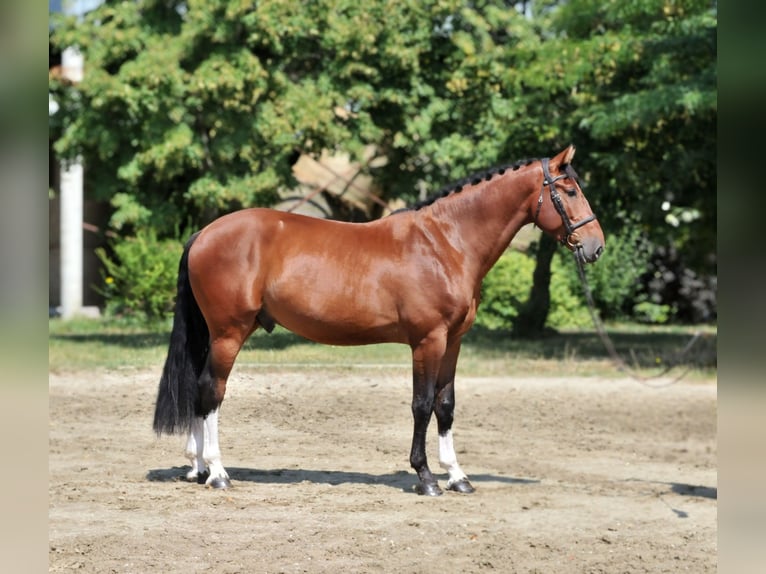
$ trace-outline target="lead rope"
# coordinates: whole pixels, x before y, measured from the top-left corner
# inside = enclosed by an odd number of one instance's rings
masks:
[[[614,345],[598,315],[589,285],[585,274],[584,265],[580,256],[575,250],[574,256],[590,314],[595,328],[608,353],[619,371],[625,372],[642,385],[652,388],[662,388],[676,383],[684,377],[692,367],[689,366],[673,379],[667,382],[656,384],[651,384],[650,380],[659,378],[665,375],[674,368],[674,364],[669,364],[658,374],[648,377],[641,375],[627,364],[618,354]],[[679,354],[679,359],[688,353],[700,336],[701,332],[697,331]]]

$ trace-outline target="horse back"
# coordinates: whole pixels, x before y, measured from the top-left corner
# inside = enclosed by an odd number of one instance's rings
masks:
[[[330,221],[267,209],[254,208],[233,213],[218,219],[202,230],[189,256],[192,288],[205,315],[210,321],[225,323],[235,316],[244,322],[264,319],[266,328],[275,322],[309,339],[331,344],[362,344],[388,341],[410,343],[412,321],[421,321],[432,306],[433,293],[418,292],[422,268],[413,258],[406,214],[366,223],[350,223]],[[412,308],[418,308],[420,317],[413,317]],[[433,320],[438,320],[438,313],[432,312]]]

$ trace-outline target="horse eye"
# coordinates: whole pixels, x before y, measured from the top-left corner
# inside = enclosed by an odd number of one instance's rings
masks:
[[[577,193],[576,189],[572,188],[573,189],[567,189],[566,192],[569,197],[575,197]]]

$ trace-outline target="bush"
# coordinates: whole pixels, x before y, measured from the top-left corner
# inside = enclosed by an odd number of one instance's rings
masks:
[[[574,263],[570,254],[567,260],[560,256],[554,257],[551,264],[550,299],[550,307],[547,319],[546,326],[556,329],[582,327],[588,327],[592,325],[592,321]],[[560,249],[556,252],[566,256],[569,254]]]
[[[491,329],[510,329],[522,306],[529,296],[532,285],[532,279],[535,266],[535,260],[527,255],[517,251],[509,251],[503,254],[486,276],[482,286],[482,301],[477,314],[476,324]]]
[[[477,314],[476,324],[491,330],[511,330],[521,308],[529,298],[536,261],[531,255],[516,251],[507,251],[498,261],[486,276],[482,286],[482,301]],[[546,325],[553,328],[564,328],[590,326],[590,317],[583,299],[573,287],[570,275],[574,270],[561,261],[553,258],[550,291],[550,308]]]
[[[602,319],[625,319],[633,316],[636,297],[641,287],[641,277],[646,273],[651,255],[651,245],[636,226],[621,233],[607,236],[605,251],[595,264],[586,266],[586,276],[597,308]],[[586,305],[583,290],[573,257],[569,251],[559,250],[556,259],[567,268],[566,275],[571,291],[577,294],[582,301],[582,305]]]
[[[651,304],[668,309],[668,317],[682,323],[692,323],[711,322],[717,320],[717,276],[699,274],[689,267],[680,253],[672,246],[658,246],[654,252],[643,277],[642,290],[638,297],[641,303]]]
[[[639,296],[639,302],[634,305],[633,310],[633,316],[638,321],[644,323],[664,324],[670,319],[672,312],[670,305],[656,304]]]
[[[586,266],[586,276],[597,307],[602,318],[609,319],[632,317],[635,312],[644,320],[654,322],[667,321],[667,309],[643,305],[634,309],[641,286],[640,280],[648,268],[651,255],[651,246],[637,228],[633,227],[620,235],[610,235],[607,239],[607,248],[596,264]],[[482,302],[477,317],[476,324],[492,329],[511,329],[520,310],[529,298],[536,261],[532,255],[510,250],[504,254],[486,276],[482,288]],[[550,305],[546,326],[556,329],[566,328],[589,327],[592,322],[572,253],[560,247],[556,252],[551,264]]]
[[[137,232],[135,237],[121,238],[110,243],[110,252],[103,248],[96,249],[96,253],[103,264],[102,276],[103,282],[101,287],[96,289],[106,298],[106,314],[112,316],[129,316],[144,320],[151,321],[168,317],[173,311],[179,260],[183,250],[182,244],[174,240],[158,240],[153,229]]]

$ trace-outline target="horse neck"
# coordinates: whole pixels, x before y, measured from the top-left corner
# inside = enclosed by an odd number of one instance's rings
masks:
[[[467,187],[435,202],[431,207],[432,218],[439,225],[450,244],[459,245],[458,249],[466,255],[466,262],[478,280],[482,279],[506,249],[521,227],[532,221],[529,208],[531,196],[537,197],[540,190],[540,166],[538,162],[516,169],[508,169],[501,175],[495,175],[490,179]]]

